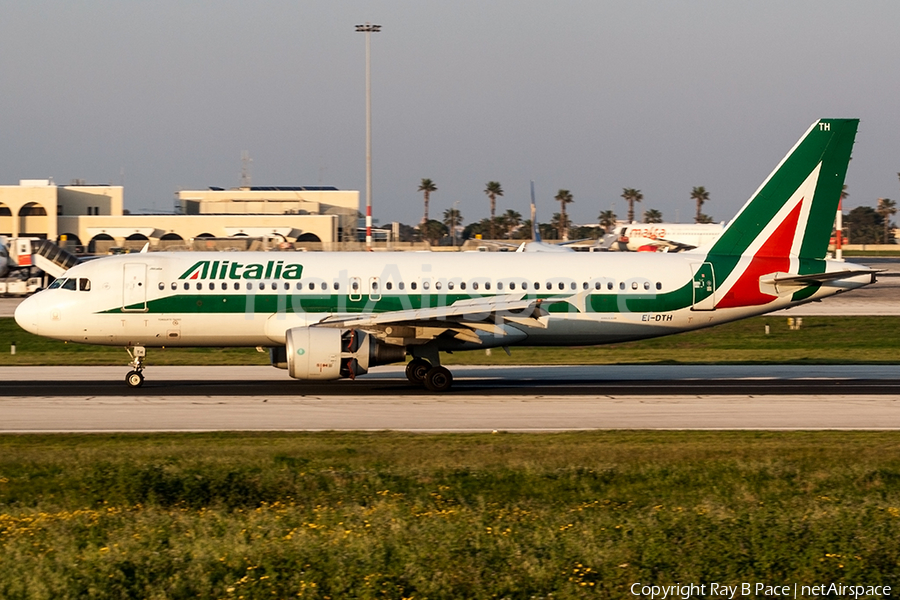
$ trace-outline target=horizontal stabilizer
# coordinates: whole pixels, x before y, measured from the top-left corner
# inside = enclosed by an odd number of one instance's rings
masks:
[[[772,276],[765,279],[761,279],[761,283],[766,284],[794,285],[803,286],[846,278],[860,275],[871,274],[874,280],[875,274],[884,270],[862,269],[850,270],[848,269],[840,271],[802,275],[785,273],[777,273]]]

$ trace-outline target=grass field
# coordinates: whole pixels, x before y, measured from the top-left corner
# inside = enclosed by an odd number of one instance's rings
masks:
[[[548,348],[513,347],[511,358],[501,349],[494,349],[489,356],[483,350],[442,355],[444,364],[609,364],[654,363],[762,364],[767,363],[810,364],[897,363],[900,358],[900,317],[806,317],[800,330],[789,330],[786,318],[769,316],[749,319],[712,328],[650,340],[598,347]],[[129,359],[122,348],[69,344],[37,337],[21,330],[13,319],[0,319],[0,365],[125,365]],[[148,349],[147,365],[189,365],[268,364],[268,356],[251,349],[168,348],[164,349]],[[9,346],[16,342],[16,355],[10,355]],[[770,325],[770,335],[765,334],[765,325]]]
[[[0,598],[111,598],[629,598],[632,583],[827,583],[900,585],[900,433],[598,432],[537,435],[419,435],[391,433],[2,436],[0,445]]]

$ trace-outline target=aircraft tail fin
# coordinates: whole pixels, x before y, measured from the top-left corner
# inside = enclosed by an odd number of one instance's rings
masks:
[[[532,237],[532,241],[537,242],[542,242],[536,215],[536,204],[535,197],[534,182],[532,179],[530,188],[531,192],[531,217]]]
[[[709,250],[708,255],[822,259],[826,254],[859,121],[858,119],[821,119],[813,124],[732,220]]]

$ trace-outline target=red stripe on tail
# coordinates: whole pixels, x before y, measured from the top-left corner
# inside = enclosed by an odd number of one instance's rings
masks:
[[[759,278],[763,275],[778,272],[788,272],[790,267],[790,253],[796,232],[803,200],[802,199],[760,248],[738,280],[717,304],[715,308],[725,308],[762,305],[772,301],[777,297],[760,292]]]

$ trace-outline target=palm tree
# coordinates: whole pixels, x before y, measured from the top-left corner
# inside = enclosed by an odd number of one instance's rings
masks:
[[[625,199],[629,207],[627,220],[630,223],[634,221],[634,202],[642,202],[643,196],[639,190],[632,188],[623,188],[623,193],[621,197]]]
[[[648,224],[661,223],[663,222],[663,215],[659,210],[655,209],[648,209],[644,214],[643,222]]]
[[[508,209],[500,218],[500,220],[504,229],[507,239],[511,239],[513,232],[522,224],[522,215],[518,212],[512,209]]]
[[[608,232],[614,227],[617,221],[617,217],[613,210],[605,210],[600,213],[599,218],[599,224]]]
[[[423,224],[429,221],[429,205],[430,193],[436,191],[438,189],[432,180],[428,178],[423,178],[417,191],[423,192],[424,198],[424,214],[422,222]]]
[[[439,244],[441,238],[447,234],[448,230],[444,224],[436,220],[429,220],[420,225],[420,232],[423,238],[432,245],[436,245]]]
[[[456,239],[456,229],[458,225],[462,223],[463,219],[459,210],[455,208],[449,208],[443,212],[443,223],[447,226],[455,245]]]
[[[562,229],[560,233],[562,240],[567,241],[569,232],[569,220],[566,213],[566,204],[574,202],[573,197],[569,190],[564,189],[560,189],[554,199],[560,202],[561,207],[560,216],[561,214],[560,222]]]
[[[696,201],[697,208],[696,213],[695,222],[700,223],[711,222],[711,218],[702,213],[702,205],[709,200],[709,192],[702,186],[694,187],[690,197],[691,199]]]
[[[491,239],[495,239],[495,221],[496,201],[496,197],[505,195],[504,194],[500,183],[495,181],[488,182],[484,191],[488,196],[490,200],[490,233]]]
[[[886,198],[880,198],[878,201],[878,205],[876,212],[883,218],[884,232],[883,244],[887,244],[890,227],[890,217],[898,212],[894,201]]]
[[[560,213],[554,213],[551,220],[550,224],[555,234],[547,239],[561,239],[561,233],[567,230],[570,224],[567,216]]]

